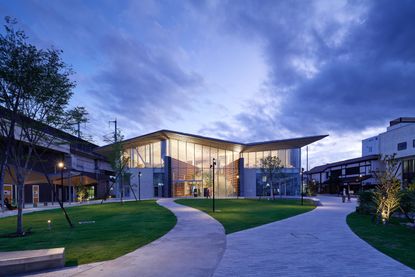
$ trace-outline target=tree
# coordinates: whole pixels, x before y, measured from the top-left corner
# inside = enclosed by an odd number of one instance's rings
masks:
[[[1,129],[1,135],[5,141],[1,161],[2,169],[1,176],[4,177],[6,167],[17,188],[17,204],[18,212],[16,233],[24,236],[23,222],[24,186],[26,178],[37,162],[43,167],[43,173],[49,184],[51,182],[42,162],[42,155],[52,144],[57,145],[69,142],[58,138],[54,135],[52,127],[62,130],[71,130],[72,112],[67,109],[75,84],[69,79],[73,72],[60,58],[62,51],[54,49],[38,49],[33,45],[29,44],[23,31],[15,30],[16,20],[6,17],[5,34],[0,34],[0,106],[3,113],[0,121]],[[61,202],[58,201],[70,225],[72,224]]]
[[[129,155],[127,155],[124,149],[122,141],[123,137],[119,129],[115,129],[114,134],[110,136],[104,136],[104,141],[112,144],[110,152],[106,155],[108,160],[110,163],[114,173],[115,173],[115,177],[111,179],[112,183],[108,188],[105,196],[101,203],[108,198],[112,187],[117,183],[120,194],[120,198],[122,204],[123,201],[124,193],[124,188],[125,176],[130,176],[128,172],[128,166],[130,159]],[[132,188],[130,183],[128,183],[133,193],[136,200],[137,200],[134,190]]]
[[[81,202],[82,202],[89,197],[88,191],[87,187],[82,183],[84,182],[80,182],[77,186],[75,186],[76,193],[78,197],[78,201]]]
[[[375,173],[375,175],[378,180],[378,185],[374,192],[374,201],[376,205],[376,223],[382,222],[384,224],[388,222],[392,214],[399,208],[400,204],[400,195],[401,185],[400,181],[397,177],[397,172],[399,168],[399,164],[394,155],[387,155],[382,159],[385,164],[385,171]]]
[[[81,139],[82,135],[80,128],[80,124],[83,123],[87,123],[88,121],[88,117],[89,113],[87,111],[84,107],[75,107],[74,109],[69,111],[68,114],[69,117],[72,118],[72,124],[77,126],[76,133],[79,139],[80,137]]]
[[[274,200],[275,199],[274,194],[274,188],[273,184],[274,176],[275,175],[279,176],[283,167],[282,165],[281,167],[281,161],[278,157],[274,156],[269,156],[260,160],[260,162],[261,172],[267,176],[267,181],[268,181],[270,185],[271,196]]]

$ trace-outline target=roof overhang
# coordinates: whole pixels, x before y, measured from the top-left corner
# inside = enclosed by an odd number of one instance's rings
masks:
[[[313,136],[288,139],[269,141],[253,143],[245,144],[243,151],[244,152],[264,151],[284,149],[290,149],[301,148],[324,138],[329,135],[320,135],[318,136]]]
[[[129,139],[125,140],[122,142],[125,148],[134,147],[160,141],[166,139],[174,139],[198,144],[239,152],[265,151],[269,150],[288,149],[300,148],[307,145],[327,137],[329,135],[323,135],[288,139],[250,143],[247,144],[207,137],[185,133],[168,130],[161,130],[155,132]],[[109,152],[114,144],[110,144],[96,149],[94,150],[98,153],[104,155]]]

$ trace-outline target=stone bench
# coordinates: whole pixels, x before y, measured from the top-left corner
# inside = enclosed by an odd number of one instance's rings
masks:
[[[41,270],[55,268],[59,267],[63,267],[65,263],[65,259],[64,254],[65,248],[51,248],[53,249],[30,250],[26,251],[22,251],[0,252],[0,276],[7,276]]]

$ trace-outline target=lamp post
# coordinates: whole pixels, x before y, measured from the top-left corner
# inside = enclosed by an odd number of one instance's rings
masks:
[[[139,183],[138,181],[139,196],[139,201],[141,201],[141,179],[142,173],[140,172],[138,172],[138,179]]]
[[[213,200],[212,204],[213,212],[215,212],[215,171],[216,161],[214,157],[212,163],[210,166],[211,169],[212,167],[213,173],[213,183],[212,181],[213,185],[213,193],[212,202]]]
[[[303,189],[304,173],[304,168],[302,168],[301,171],[301,205],[303,205],[303,195],[304,197],[303,193]]]
[[[237,195],[237,200],[239,198],[240,190],[240,178],[239,174],[236,176],[237,180],[237,193],[236,191]]]
[[[63,173],[65,166],[64,162],[62,161],[61,160],[58,164],[58,168],[60,168],[61,172],[61,199],[60,199],[63,203]]]

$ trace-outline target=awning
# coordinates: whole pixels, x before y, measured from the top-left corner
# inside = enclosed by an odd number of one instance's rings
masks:
[[[81,184],[85,185],[89,185],[97,183],[97,181],[94,177],[84,175],[80,172],[74,171],[68,172],[63,172],[63,185],[66,186],[71,186],[69,185],[75,186]],[[34,171],[36,170],[31,170],[26,176],[25,181],[25,185],[44,184],[48,182],[45,176],[42,172]],[[10,168],[11,172],[11,176],[9,170],[6,170],[4,184],[15,184],[15,173],[13,168]],[[61,172],[56,173],[48,174],[48,176],[52,183],[56,185],[61,185],[62,181],[61,180]]]

